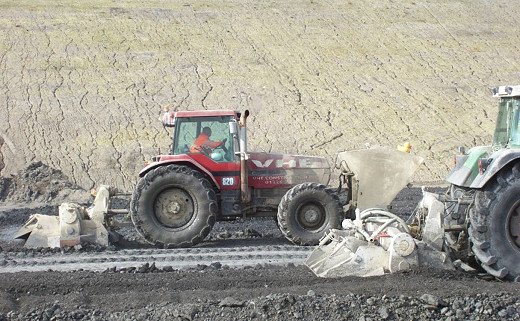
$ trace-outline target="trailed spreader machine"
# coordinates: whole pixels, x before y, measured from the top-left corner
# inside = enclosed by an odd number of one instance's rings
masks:
[[[389,211],[389,205],[401,189],[409,183],[412,176],[423,161],[422,158],[389,148],[376,148],[364,150],[342,152],[338,155],[343,175],[349,179],[353,195],[350,205],[354,210],[354,214],[342,222],[342,229],[334,229],[321,240],[319,245],[312,253],[305,263],[319,277],[339,277],[351,275],[360,276],[372,276],[386,273],[406,270],[412,267],[425,265],[448,268],[452,267],[449,257],[444,250],[442,218],[446,206],[439,199],[439,195],[423,192],[423,198],[416,211],[410,218],[408,222]]]

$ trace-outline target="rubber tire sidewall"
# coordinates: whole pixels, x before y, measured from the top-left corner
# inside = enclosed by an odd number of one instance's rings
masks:
[[[202,241],[209,233],[216,220],[217,206],[215,193],[210,183],[199,173],[185,166],[170,165],[164,167],[160,167],[150,171],[139,181],[133,195],[131,205],[131,214],[132,220],[137,230],[148,242],[167,247],[185,247],[192,246]],[[160,193],[169,188],[179,188],[188,193],[193,201],[194,211],[193,216],[188,223],[180,227],[173,228],[162,225],[154,215],[154,203],[156,198]]]
[[[320,239],[332,229],[340,228],[343,217],[342,210],[338,196],[334,194],[323,185],[315,183],[304,183],[295,186],[286,193],[279,204],[277,218],[279,227],[281,231],[288,240],[295,244],[302,245],[315,245],[319,243]],[[321,205],[325,213],[325,218],[323,223],[317,230],[307,230],[298,223],[296,210],[302,205],[309,202]]]
[[[481,250],[485,253],[486,257],[496,257],[497,262],[489,265],[491,268],[497,271],[505,267],[509,273],[506,279],[513,279],[520,276],[520,249],[514,245],[507,235],[507,217],[511,209],[520,198],[520,177],[515,178],[503,179],[501,185],[498,181],[493,183],[483,191],[477,192],[476,199],[476,209],[470,213],[470,239],[477,242],[486,244],[485,248]],[[476,255],[479,260],[482,261],[486,258],[480,258]]]

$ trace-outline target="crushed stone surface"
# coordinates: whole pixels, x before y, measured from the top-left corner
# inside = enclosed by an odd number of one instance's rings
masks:
[[[78,272],[60,273],[56,272],[20,273],[8,278],[4,274],[0,280],[0,318],[11,320],[127,320],[131,319],[176,320],[343,320],[347,319],[362,320],[517,320],[520,307],[517,284],[483,280],[474,275],[434,270],[414,270],[409,272],[364,279],[352,277],[337,279],[319,279],[303,266],[283,267],[267,267],[263,266],[243,269],[209,269],[201,271],[183,271],[131,273],[108,272],[104,273]]]
[[[56,267],[70,257],[76,256],[86,260],[90,257],[105,257],[103,265],[112,259],[107,253],[115,253],[128,259],[150,255],[148,260],[141,260],[138,265],[129,267],[119,263],[96,272],[81,270],[81,263],[67,272],[53,271],[51,263],[48,271],[32,272],[0,273],[0,320],[212,320],[240,320],[247,319],[270,320],[454,320],[519,320],[520,300],[517,283],[499,282],[480,272],[449,271],[423,268],[401,273],[369,278],[350,277],[334,279],[316,278],[309,269],[300,264],[271,264],[267,262],[232,267],[215,259],[218,255],[189,268],[182,268],[160,263],[158,253],[168,253],[168,250],[157,250],[134,241],[123,244],[132,249],[114,245],[109,247],[87,246],[81,248],[24,250],[10,241],[0,239],[0,247],[6,247],[0,254],[0,267],[10,267],[12,257],[21,262],[56,260]],[[193,251],[206,252],[234,249],[241,247],[276,249],[282,248],[289,243],[278,234],[274,220],[265,219],[231,222],[218,222],[209,238]],[[416,187],[403,190],[394,201],[392,211],[404,217],[420,200],[420,189]],[[24,209],[22,204],[15,210],[11,208],[0,212],[4,214],[2,223],[15,228],[19,216],[24,216],[31,209]],[[445,187],[427,187],[430,192],[442,192]]]

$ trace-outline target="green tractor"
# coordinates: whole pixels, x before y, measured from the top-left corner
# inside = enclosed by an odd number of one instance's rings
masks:
[[[474,259],[490,274],[501,279],[520,281],[520,86],[501,86],[492,89],[493,96],[500,99],[495,131],[491,145],[474,147],[466,152],[462,146],[459,154],[455,158],[455,167],[446,179],[451,184],[447,198],[452,201],[446,203],[450,208],[445,218],[446,243],[453,251],[454,255],[466,259]]]

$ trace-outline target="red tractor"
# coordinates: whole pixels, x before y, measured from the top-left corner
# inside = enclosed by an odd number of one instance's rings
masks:
[[[254,152],[247,152],[246,123],[249,111],[241,113],[233,110],[183,111],[172,112],[166,110],[162,120],[164,126],[175,128],[172,149],[168,155],[155,156],[139,174],[141,178],[133,193],[130,210],[133,223],[140,234],[149,242],[166,247],[181,247],[192,246],[202,241],[208,234],[216,221],[228,220],[240,217],[265,216],[276,216],[280,230],[292,243],[304,245],[317,244],[320,238],[332,228],[338,228],[344,216],[338,193],[326,187],[330,178],[330,168],[326,159],[318,157]]]

